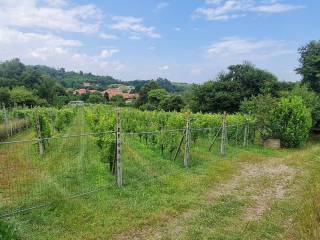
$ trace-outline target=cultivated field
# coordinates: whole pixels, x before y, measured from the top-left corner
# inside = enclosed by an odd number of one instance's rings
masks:
[[[36,128],[24,129],[9,138],[0,147],[0,193],[2,218],[15,228],[22,239],[319,239],[318,218],[315,214],[319,208],[319,157],[320,145],[313,140],[304,148],[293,150],[272,150],[262,148],[257,142],[258,131],[251,125],[247,125],[250,119],[242,116],[227,116],[223,125],[223,116],[189,115],[170,113],[152,116],[147,116],[135,110],[121,110],[121,143],[122,187],[118,187],[115,174],[110,168],[115,162],[109,160],[115,158],[116,141],[115,136],[116,114],[114,109],[99,108],[79,109],[69,116],[70,123],[61,124],[56,116],[54,123],[46,126],[51,129],[51,136],[36,140],[37,133]],[[186,126],[186,119],[190,119],[190,149],[186,148],[187,143]],[[64,119],[65,113],[56,113],[54,115]],[[186,151],[191,155],[186,167]],[[43,155],[38,151],[43,143]],[[163,119],[161,124],[153,119]]]

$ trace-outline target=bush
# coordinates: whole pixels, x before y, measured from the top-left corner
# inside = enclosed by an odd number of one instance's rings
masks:
[[[277,134],[272,131],[270,124],[270,117],[272,112],[277,105],[278,100],[274,98],[270,95],[269,94],[267,95],[263,95],[253,96],[250,100],[246,100],[242,101],[240,106],[240,110],[243,114],[247,114],[253,116],[255,119],[255,123],[257,128],[258,128],[262,138],[265,139],[275,137],[273,136]]]
[[[282,146],[287,147],[298,147],[302,145],[307,141],[312,124],[312,120],[310,110],[304,105],[301,97],[297,96],[291,96],[286,98],[281,98],[279,103],[276,108],[272,111],[271,118],[271,126],[272,132],[277,134],[281,141]]]
[[[283,97],[294,96],[298,96],[302,98],[304,104],[311,112],[312,119],[313,121],[312,126],[315,127],[320,121],[320,96],[314,92],[306,85],[298,85],[294,87],[294,88],[291,92],[283,93]]]

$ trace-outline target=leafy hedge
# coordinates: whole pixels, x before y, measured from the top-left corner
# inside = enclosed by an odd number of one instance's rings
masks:
[[[297,96],[291,96],[289,97],[280,99],[280,101],[276,107],[273,111],[271,115],[271,127],[274,133],[278,133],[278,137],[282,140],[281,141],[282,146],[287,147],[298,147],[306,143],[307,139],[308,139],[310,130],[312,126],[312,119],[310,111],[304,104],[302,98]]]

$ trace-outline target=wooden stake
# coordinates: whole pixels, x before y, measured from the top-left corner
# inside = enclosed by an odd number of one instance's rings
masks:
[[[236,127],[236,137],[235,135],[236,146],[238,146],[238,138],[239,126],[237,122]]]
[[[181,139],[177,150],[174,156],[173,161],[175,161],[180,151],[183,141],[185,137],[185,129],[184,131]]]
[[[213,139],[213,140],[210,146],[209,145],[209,150],[210,152],[215,142],[218,137],[219,134],[221,130],[221,127],[220,127]]]
[[[116,151],[117,155],[116,156],[116,166],[117,172],[116,170],[117,176],[117,183],[118,187],[122,187],[123,183],[122,174],[122,170],[121,153],[121,128],[120,113],[118,109],[117,114],[116,131],[116,137],[117,135],[116,142]]]
[[[226,130],[226,112],[224,112],[223,117],[222,123],[221,138],[221,142],[220,151],[221,155],[225,155],[225,148],[226,132],[225,134]]]
[[[7,113],[5,106],[5,104],[3,104],[3,111],[5,126],[6,126],[7,136],[8,138],[10,136],[8,124],[8,120]]]
[[[247,140],[248,136],[248,125],[249,124],[245,123],[244,130],[244,137],[243,146],[246,147],[247,146],[247,142],[248,138]]]
[[[187,167],[189,166],[190,158],[190,139],[191,135],[190,126],[190,118],[188,118],[187,121],[185,133],[185,140],[186,138],[185,145],[185,149],[184,162],[184,166]]]
[[[36,118],[36,123],[37,133],[39,144],[39,151],[40,155],[43,155],[44,153],[44,146],[42,136],[41,130],[41,126],[38,112]]]

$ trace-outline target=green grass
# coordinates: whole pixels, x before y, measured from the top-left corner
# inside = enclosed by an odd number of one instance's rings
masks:
[[[319,203],[319,160],[316,155],[320,152],[320,146],[316,144],[303,149],[274,151],[255,146],[246,148],[229,146],[225,157],[220,157],[218,144],[210,153],[208,149],[208,139],[201,139],[191,148],[191,164],[189,168],[184,168],[181,153],[174,163],[168,153],[161,154],[159,150],[147,145],[137,137],[125,136],[123,145],[124,187],[119,190],[115,184],[115,177],[109,173],[107,164],[100,159],[99,150],[91,137],[57,140],[52,142],[44,157],[31,159],[25,154],[17,155],[18,161],[30,161],[37,170],[37,176],[32,177],[31,186],[38,190],[39,195],[27,195],[18,201],[24,201],[26,206],[36,200],[44,200],[52,204],[48,207],[34,210],[22,214],[18,214],[6,219],[7,224],[14,227],[22,239],[111,239],[120,234],[136,235],[142,239],[152,238],[156,232],[160,232],[163,239],[317,239]],[[247,208],[252,204],[241,189],[208,201],[208,195],[222,183],[229,181],[238,173],[243,164],[262,163],[269,158],[283,158],[284,163],[292,167],[305,170],[300,172],[290,188],[290,194],[274,202],[259,220],[250,222],[242,220]],[[79,114],[73,125],[65,134],[87,131]],[[68,198],[74,194],[85,192],[99,188],[104,185],[105,190],[76,198]],[[257,183],[257,188],[265,188],[270,184],[262,179],[263,184]],[[36,146],[32,144],[27,152],[33,151],[32,156],[36,155]],[[78,126],[83,126],[82,131]]]

